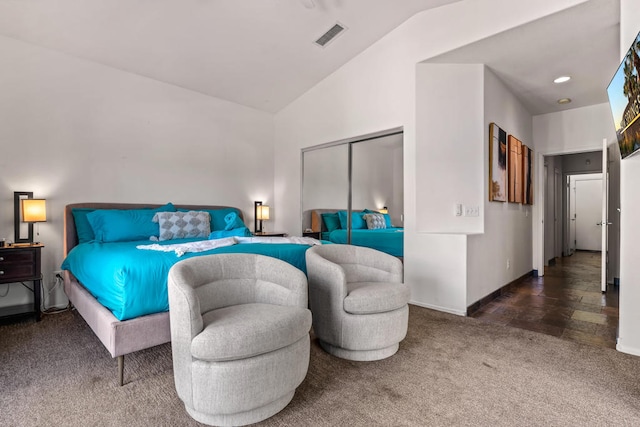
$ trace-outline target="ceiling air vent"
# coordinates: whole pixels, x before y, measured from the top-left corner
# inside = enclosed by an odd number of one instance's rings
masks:
[[[324,47],[331,41],[340,34],[347,28],[339,23],[337,23],[319,38],[315,42],[318,46]]]

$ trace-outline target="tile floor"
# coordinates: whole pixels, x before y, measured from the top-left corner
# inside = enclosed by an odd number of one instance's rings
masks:
[[[529,277],[475,312],[470,316],[481,320],[539,332],[567,339],[602,347],[615,348],[618,323],[618,287],[609,284],[606,294],[600,291],[600,252],[577,251],[573,256],[557,258],[554,266],[546,267],[544,277]]]

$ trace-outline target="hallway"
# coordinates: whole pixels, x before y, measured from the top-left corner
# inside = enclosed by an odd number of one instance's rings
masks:
[[[481,320],[539,332],[550,335],[601,347],[615,348],[618,323],[618,303],[619,289],[609,284],[606,295],[600,292],[600,252],[577,251],[574,255],[557,259],[556,265],[545,268],[546,274],[542,277],[528,277],[471,315],[473,317]]]

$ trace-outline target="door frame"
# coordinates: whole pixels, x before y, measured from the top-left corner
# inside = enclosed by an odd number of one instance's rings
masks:
[[[535,179],[536,187],[534,200],[537,200],[536,205],[532,211],[533,218],[533,240],[532,244],[533,248],[533,266],[534,274],[540,276],[544,276],[545,258],[544,252],[545,248],[545,228],[544,223],[545,219],[545,204],[546,190],[544,187],[544,173],[545,157],[584,153],[598,151],[602,151],[602,142],[591,147],[586,147],[574,150],[566,150],[543,152],[536,152],[535,172],[536,174]],[[566,182],[565,175],[563,172],[563,186]]]

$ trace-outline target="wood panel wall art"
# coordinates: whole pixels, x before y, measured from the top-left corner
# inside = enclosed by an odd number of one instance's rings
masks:
[[[521,203],[523,202],[523,170],[522,147],[522,142],[512,135],[508,135],[508,202]]]
[[[496,201],[503,202],[507,201],[507,133],[495,123],[490,123],[489,148],[489,201]]]

